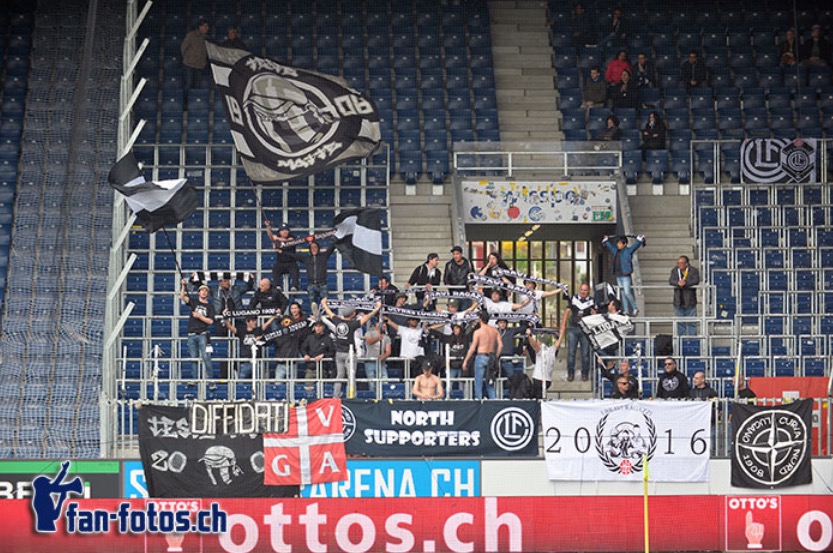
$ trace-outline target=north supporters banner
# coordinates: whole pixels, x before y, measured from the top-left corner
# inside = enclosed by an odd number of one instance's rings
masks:
[[[540,403],[530,401],[498,401],[492,402],[464,401],[444,402],[399,401],[395,403],[349,400],[342,402],[346,451],[348,455],[364,455],[382,457],[464,456],[507,456],[511,455],[536,456],[538,451],[537,429],[540,416]]]
[[[792,403],[767,407],[737,403],[732,406],[732,423],[734,435],[732,458],[731,481],[733,486],[752,488],[780,488],[812,483],[811,459],[812,455],[811,438],[813,399],[804,399]]]
[[[206,47],[214,81],[227,113],[231,134],[249,178],[256,183],[281,181],[313,174],[348,160],[364,157],[373,152],[381,139],[378,114],[371,100],[333,77],[307,70],[287,66],[242,50],[221,47],[208,42]]]
[[[548,474],[551,480],[594,481],[642,481],[645,467],[643,458],[647,457],[650,471],[650,480],[660,482],[700,482],[709,480],[709,445],[711,441],[711,402],[676,402],[612,400],[595,400],[580,402],[543,402],[542,407],[542,424],[544,435],[544,448]]]
[[[291,497],[298,492],[297,486],[264,486],[264,459],[262,434],[234,434],[214,435],[195,432],[190,408],[153,405],[143,405],[139,412],[139,445],[149,496],[160,498],[193,497]]]

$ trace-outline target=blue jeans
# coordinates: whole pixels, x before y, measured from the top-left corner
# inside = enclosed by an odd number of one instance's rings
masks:
[[[570,327],[568,330],[568,346],[567,369],[568,375],[575,375],[575,365],[577,348],[580,346],[581,350],[581,373],[584,375],[589,375],[590,367],[590,352],[591,348],[589,339],[580,327]]]
[[[244,362],[240,364],[240,366],[238,375],[238,379],[250,379],[252,375],[252,362]]]
[[[633,295],[632,286],[632,280],[630,276],[617,276],[616,278],[618,288],[619,286],[623,312],[630,314],[636,313],[637,308],[636,300]]]
[[[284,363],[277,363],[275,367],[275,379],[281,380],[287,378],[288,370],[288,364]]]
[[[307,287],[308,297],[311,306],[320,304],[322,299],[328,297],[328,287],[325,283],[324,285],[310,285]]]
[[[694,322],[677,322],[677,334],[681,336],[686,335],[696,335],[697,329],[697,324]],[[696,316],[696,307],[691,307],[689,308],[675,308],[674,313],[676,317],[692,317]]]
[[[521,363],[511,360],[501,360],[501,365],[502,371],[504,376],[509,377],[515,374],[523,371],[523,367]]]
[[[208,338],[206,334],[189,334],[187,338],[187,345],[190,358],[194,359],[197,358],[202,359],[205,369],[204,378],[215,378],[211,356],[206,350],[207,348]],[[200,372],[198,367],[193,362],[189,365],[193,367],[192,374],[192,378],[200,378]]]
[[[495,399],[496,395],[494,385],[489,385],[486,381],[488,363],[489,359],[488,355],[479,354],[475,357],[474,368],[475,375],[474,380],[474,391],[475,399],[483,399],[484,393],[484,389],[488,399]]]
[[[379,378],[386,380],[389,378],[385,362],[383,361],[366,361],[364,365],[366,377],[371,380],[377,378],[377,367],[378,369]]]

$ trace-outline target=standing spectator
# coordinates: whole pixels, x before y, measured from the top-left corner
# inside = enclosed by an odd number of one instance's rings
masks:
[[[470,261],[464,257],[462,247],[455,246],[451,249],[452,259],[446,263],[443,275],[443,283],[448,287],[459,290],[466,290],[468,287],[468,277],[473,271]]]
[[[618,47],[624,46],[627,42],[629,30],[621,7],[617,6],[613,10],[608,22],[604,28],[605,37],[603,40],[604,46],[609,50]]]
[[[305,379],[310,380],[318,378],[317,371],[317,365],[322,363],[322,372],[321,377],[331,377],[331,367],[323,364],[325,359],[333,358],[335,352],[334,345],[330,336],[326,332],[325,324],[321,319],[314,321],[313,328],[313,332],[309,333],[301,346],[300,352],[306,362],[305,371]]]
[[[188,110],[189,89],[194,88],[202,87],[203,78],[206,72],[207,62],[207,52],[205,44],[207,34],[209,29],[209,23],[203,19],[199,21],[197,28],[189,32],[186,36],[181,45],[181,52],[183,63],[186,67],[186,72],[187,78],[184,89],[183,106],[184,111]]]
[[[604,107],[607,100],[608,92],[608,85],[602,77],[600,68],[597,65],[590,68],[590,78],[585,82],[585,86],[583,92],[583,102],[582,107],[586,109]]]
[[[182,303],[188,306],[191,310],[187,325],[187,345],[190,359],[201,359],[204,365],[204,378],[214,378],[213,365],[209,349],[211,328],[214,323],[216,313],[213,304],[209,299],[210,290],[208,286],[203,284],[199,288],[197,297],[190,297],[187,292],[187,279],[181,278],[180,298]],[[191,375],[195,378],[200,378],[198,369],[196,366]]]
[[[633,245],[628,246],[628,238],[625,236],[620,236],[617,241],[615,246],[610,242],[608,235],[604,236],[602,242],[614,256],[613,261],[613,275],[615,276],[620,292],[621,300],[624,312],[630,316],[637,316],[639,313],[633,293],[632,288],[633,256],[635,251],[644,244],[645,239],[644,235],[639,234]]]
[[[283,244],[295,240],[291,234],[289,226],[285,223],[280,226],[277,235],[273,232],[270,221],[266,219],[265,224],[267,230],[267,234],[271,241],[276,252],[276,256],[275,263],[272,270],[273,277],[273,281],[276,285],[280,285],[282,276],[288,273],[290,281],[290,291],[297,291],[299,284],[299,269],[296,254],[296,246],[284,246]]]
[[[580,48],[586,45],[593,45],[597,43],[597,35],[595,26],[590,14],[588,14],[584,5],[580,2],[575,4],[570,23],[570,27],[573,31],[572,36],[575,46]]]
[[[493,278],[499,278],[508,283],[516,283],[514,278],[503,276],[499,277],[494,273],[498,269],[509,270],[508,266],[502,259],[498,253],[493,251],[488,254],[487,261],[485,265],[478,271],[479,275],[487,276]],[[507,295],[505,290],[501,289],[498,289],[502,299],[506,299]],[[486,290],[482,293],[487,296],[492,294],[490,290]]]
[[[657,111],[651,111],[645,126],[641,132],[642,138],[642,143],[643,159],[647,159],[647,150],[662,150],[666,148],[666,133],[665,124]]]
[[[794,28],[790,28],[786,31],[784,40],[779,45],[779,50],[780,66],[783,68],[793,68],[798,61],[799,57],[799,46],[796,36],[796,32]]]
[[[602,141],[617,141],[621,140],[621,130],[619,126],[619,120],[613,114],[607,117],[605,129],[599,132],[595,138],[595,140]]]
[[[623,71],[632,72],[632,66],[629,60],[627,51],[623,49],[617,53],[617,57],[609,62],[605,74],[605,79],[609,85],[619,85],[622,81],[622,75]]]
[[[419,319],[410,316],[407,320],[407,326],[403,326],[398,324],[389,318],[386,321],[389,327],[393,328],[398,334],[400,338],[400,349],[399,356],[410,361],[411,373],[414,373],[416,368],[425,356],[424,339],[426,333],[424,328],[420,324]]]
[[[706,383],[705,374],[703,371],[696,371],[693,377],[693,386],[690,391],[689,397],[696,400],[710,400],[719,396],[717,392]]]
[[[283,313],[289,304],[288,300],[281,290],[272,284],[272,283],[267,277],[260,280],[258,289],[254,293],[248,305],[248,309],[275,309],[277,314]]]
[[[396,303],[396,299],[399,294],[399,289],[390,282],[390,277],[386,275],[383,275],[379,277],[376,288],[370,290],[370,294],[380,301],[386,306],[394,306]],[[408,298],[406,294],[404,298]]]
[[[661,399],[685,399],[689,397],[689,386],[688,381],[685,375],[677,369],[676,364],[673,358],[667,357],[664,362],[664,372],[659,378],[657,389],[655,397]]]
[[[693,50],[688,53],[688,59],[682,63],[680,71],[680,77],[682,85],[689,89],[697,87],[702,87],[708,85],[707,81],[708,77],[706,65],[698,56],[697,52]]]
[[[631,108],[635,109],[639,107],[639,91],[637,86],[631,79],[631,75],[630,71],[626,70],[621,73],[621,82],[611,87],[609,91],[609,95],[611,99],[611,103],[614,110],[626,108]]]
[[[610,381],[613,385],[614,399],[615,393],[619,389],[617,385],[620,378],[624,378],[628,386],[627,391],[632,390],[635,399],[638,393],[638,381],[631,373],[631,366],[628,360],[622,359],[617,367],[608,367],[602,363],[599,363],[602,376]]]
[[[738,386],[737,398],[746,400],[755,399],[756,395],[752,389],[748,387],[747,379],[743,378],[740,378]]]
[[[830,64],[831,58],[831,48],[830,44],[825,38],[821,36],[821,27],[818,23],[811,27],[811,38],[805,41],[800,50],[800,54],[801,63],[806,66],[825,66]]]
[[[434,366],[434,362],[430,359],[426,359],[422,365],[423,373],[416,377],[413,384],[412,393],[416,399],[425,400],[442,399],[444,396],[443,384],[439,377],[433,374]]]
[[[511,313],[515,311],[518,311],[533,301],[528,298],[523,302],[517,303],[513,303],[502,298],[500,289],[496,288],[491,288],[491,298],[483,297],[483,308],[489,313],[492,318],[491,326],[497,327],[497,320],[501,314]]]
[[[238,49],[243,50],[247,50],[247,48],[243,41],[239,37],[239,32],[237,26],[229,26],[227,30],[227,38],[220,45],[224,47]]]
[[[544,393],[551,385],[555,362],[558,350],[557,346],[553,347],[545,343],[533,333],[532,329],[527,329],[526,333],[528,342],[530,347],[535,353],[535,363],[532,378],[532,399],[543,399]]]
[[[690,265],[688,257],[684,255],[679,257],[676,268],[672,268],[668,284],[674,288],[673,303],[676,317],[692,317],[696,316],[697,296],[696,287],[699,283],[700,277],[698,269]],[[678,335],[696,335],[696,323],[688,323],[682,322],[677,324],[678,330]]]
[[[245,321],[236,321],[234,325],[230,319],[225,319],[225,324],[229,332],[236,335],[240,342],[240,357],[247,360],[241,362],[237,378],[244,379],[252,378],[253,372],[252,359],[261,359],[264,343],[261,338],[266,329],[270,327],[277,317],[277,315],[273,315],[263,325],[258,325],[257,321],[257,317],[246,317]]]
[[[385,382],[389,378],[385,360],[391,355],[392,349],[391,340],[386,331],[386,326],[380,320],[376,325],[372,325],[364,337],[366,345],[366,349],[365,354],[368,360],[364,364],[366,377],[373,382],[377,377]]]
[[[501,359],[501,368],[505,376],[509,377],[518,372],[523,372],[523,362],[512,359],[503,359],[515,357],[518,350],[516,344],[516,340],[523,337],[526,328],[514,327],[510,328],[506,319],[498,318],[497,323],[497,327],[502,346],[498,355]]]
[[[328,273],[327,264],[329,258],[336,249],[332,248],[321,250],[317,242],[313,241],[309,243],[309,254],[297,256],[297,261],[305,265],[307,276],[307,287],[308,299],[313,315],[317,316],[319,303],[323,298],[328,296],[328,285],[327,281]]]
[[[433,252],[428,254],[426,262],[420,265],[414,269],[406,285],[406,289],[412,286],[420,286],[429,291],[435,286],[439,286],[442,281],[442,272],[438,268],[439,262],[439,258],[438,254]],[[418,303],[422,303],[425,297],[425,292],[421,290],[415,294]],[[430,309],[434,309],[432,301]]]
[[[568,343],[567,374],[567,381],[573,381],[575,377],[575,368],[576,354],[579,346],[581,350],[581,373],[583,381],[587,381],[589,377],[591,348],[590,340],[581,328],[579,324],[582,318],[596,313],[595,301],[590,295],[590,287],[588,283],[582,283],[579,288],[579,292],[571,298],[570,302],[564,312],[561,323],[559,336],[555,349],[559,349],[566,334]],[[567,328],[568,318],[570,321],[569,332]]]
[[[485,311],[481,311],[479,325],[473,334],[472,341],[463,363],[464,371],[468,370],[470,359],[474,358],[474,391],[475,399],[483,399],[484,393],[488,399],[495,399],[494,381],[489,377],[488,370],[490,360],[496,357],[502,346],[499,334],[495,328],[489,325],[489,314]]]
[[[343,308],[340,316],[336,316],[327,304],[327,298],[323,298],[322,306],[328,318],[324,321],[334,334],[336,373],[336,381],[334,387],[333,398],[340,398],[343,382],[347,375],[350,345],[355,347],[354,333],[363,326],[377,314],[383,304],[377,303],[374,310],[357,318],[355,310],[351,308]]]
[[[649,60],[647,56],[644,52],[640,52],[637,57],[637,61],[633,68],[633,77],[635,78],[636,84],[640,89],[647,88],[652,88],[656,87],[656,74],[653,62]]]
[[[433,332],[433,335],[438,338],[441,344],[448,345],[448,355],[450,374],[452,381],[452,388],[457,389],[461,385],[453,383],[462,377],[463,362],[468,346],[469,337],[465,333],[462,324],[458,322],[451,325],[451,332],[449,335],[439,331]],[[444,347],[442,352],[445,353]]]

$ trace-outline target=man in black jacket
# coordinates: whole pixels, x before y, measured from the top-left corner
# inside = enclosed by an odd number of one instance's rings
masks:
[[[673,303],[676,317],[692,317],[696,316],[697,296],[696,287],[699,283],[700,277],[698,269],[690,265],[688,256],[680,256],[675,267],[671,271],[668,284],[674,288]],[[696,323],[678,323],[677,328],[678,335],[696,335]]]
[[[260,280],[258,289],[254,293],[249,303],[248,309],[276,309],[275,313],[279,315],[284,312],[289,303],[287,298],[278,287],[272,285],[272,283],[267,277]],[[273,321],[272,330],[277,330],[277,323]]]
[[[334,248],[322,250],[317,242],[314,241],[309,243],[309,254],[296,256],[297,261],[304,264],[307,272],[307,291],[312,313],[317,316],[319,306],[321,299],[328,296],[328,288],[327,279],[328,273],[327,266],[329,258],[335,250]]]
[[[601,360],[599,364],[602,376],[610,380],[613,385],[613,397],[616,398],[616,392],[620,390],[617,385],[620,378],[625,378],[628,384],[628,390],[632,390],[634,398],[638,395],[638,382],[634,376],[630,373],[631,366],[628,360],[623,359],[617,367],[612,367],[608,368]]]
[[[313,326],[313,332],[309,334],[304,342],[301,346],[300,352],[306,362],[306,366],[305,379],[317,379],[316,370],[317,363],[323,363],[325,359],[332,359],[335,351],[332,339],[327,332],[323,321],[317,319]],[[327,364],[322,364],[322,372],[321,377],[330,378],[332,373],[331,362],[324,362]]]
[[[697,52],[693,50],[689,52],[688,59],[682,63],[680,71],[680,77],[682,85],[689,89],[691,88],[708,86],[707,81],[708,77],[706,65],[698,56]]]
[[[406,288],[413,286],[418,286],[425,287],[429,292],[433,286],[439,286],[442,281],[442,272],[438,269],[439,261],[439,257],[437,253],[429,253],[426,262],[415,268],[406,284]],[[422,304],[425,294],[423,290],[416,292],[417,303]],[[432,302],[430,309],[433,310],[434,306]]]
[[[655,397],[659,399],[684,399],[688,398],[690,389],[688,380],[684,374],[678,370],[674,359],[668,356],[664,362],[664,367],[665,371],[659,378],[657,389]]]

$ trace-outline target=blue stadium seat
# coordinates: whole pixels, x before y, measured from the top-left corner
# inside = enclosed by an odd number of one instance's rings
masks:
[[[648,150],[647,153],[646,168],[646,172],[651,174],[653,184],[661,184],[669,171],[669,155],[667,150]]]

